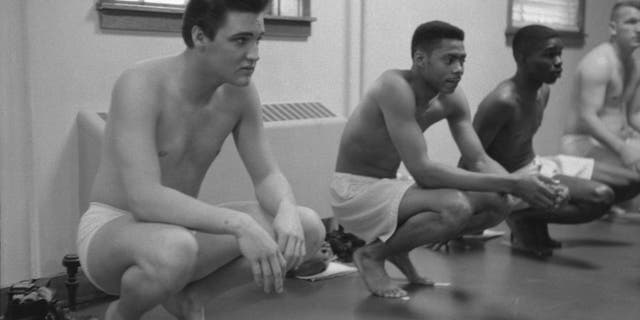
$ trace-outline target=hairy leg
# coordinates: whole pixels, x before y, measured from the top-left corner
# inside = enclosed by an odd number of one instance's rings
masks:
[[[503,196],[496,193],[480,192],[464,192],[469,200],[473,214],[470,218],[463,232],[465,234],[475,234],[480,233],[484,230],[495,226],[504,220],[510,212],[506,196]]]
[[[414,284],[432,286],[434,282],[422,276],[418,273],[410,259],[408,251],[404,253],[401,253],[387,257],[387,260],[399,269],[406,277],[410,283]]]
[[[570,224],[577,224],[591,221],[600,217],[607,212],[613,200],[613,191],[607,186],[599,182],[561,175],[553,177],[569,188],[570,198],[568,203],[554,210],[545,210],[533,208],[529,208],[511,213],[507,220],[509,226],[512,232],[512,244],[516,247],[533,253],[542,256],[549,254],[548,248],[556,248],[562,245],[550,237],[548,231],[547,223]]]
[[[547,222],[542,217],[546,214],[544,210],[533,208],[528,208],[522,210],[514,211],[507,217],[506,221],[511,231],[511,244],[513,248],[537,256],[542,257],[551,255],[551,250],[544,244],[540,236],[539,238],[538,231],[542,225],[546,226]]]
[[[398,227],[394,235],[385,242],[377,241],[365,245],[354,252],[354,261],[366,285],[374,295],[390,298],[405,297],[407,293],[396,285],[387,274],[384,264],[387,259],[401,263],[401,271],[408,272],[407,276],[416,281],[420,278],[407,256],[403,256],[412,249],[425,244],[447,240],[460,232],[467,222],[471,214],[470,206],[467,197],[459,191],[443,189],[424,189],[413,187],[406,192],[401,201],[398,214]]]
[[[197,243],[190,231],[180,227],[155,223],[138,223],[130,216],[122,216],[103,226],[94,237],[90,246],[86,266],[93,277],[108,293],[120,294],[120,300],[112,305],[107,316],[113,319],[138,319],[147,311],[166,300],[170,295],[180,291],[188,283],[197,259]]]
[[[180,315],[186,319],[196,319],[205,304],[216,296],[242,284],[253,282],[251,268],[246,259],[240,258],[240,252],[234,237],[197,233],[196,238],[201,248],[192,281],[186,288],[171,298],[164,306],[169,312],[175,315]],[[307,208],[299,207],[298,209],[305,236],[306,253],[305,261],[312,257],[320,248],[325,235],[324,226],[316,213]],[[229,208],[247,213],[255,219],[259,224],[273,236],[275,236],[271,225],[273,218],[261,210],[256,202],[236,202],[223,205]]]
[[[614,202],[617,203],[632,199],[640,193],[640,174],[633,170],[624,167],[602,162],[596,161],[594,166],[594,170],[592,176],[592,180],[603,183],[612,188],[615,194],[615,198]]]
[[[557,209],[550,211],[546,217],[544,217],[545,221],[549,223],[570,224],[584,223],[599,218],[607,212],[614,201],[614,193],[612,189],[605,184],[595,181],[561,175],[553,177],[569,188],[570,199],[568,204]]]

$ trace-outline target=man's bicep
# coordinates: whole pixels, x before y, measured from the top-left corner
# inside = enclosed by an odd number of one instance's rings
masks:
[[[105,152],[110,152],[117,167],[116,168],[122,179],[125,189],[129,192],[135,192],[141,184],[159,182],[160,174],[155,137],[156,117],[151,101],[147,99],[136,90],[135,82],[118,80],[120,83],[116,84],[112,97],[112,104],[109,114],[109,128],[106,135],[108,146]]]
[[[461,153],[462,159],[465,164],[470,161],[475,162],[483,155],[485,154],[483,145],[472,125],[468,115],[459,115],[448,118],[448,123],[452,136]]]
[[[485,100],[480,104],[472,122],[472,126],[481,142],[483,148],[487,148],[493,141],[508,121],[511,114],[511,110],[507,105],[500,101],[490,100]]]
[[[243,98],[243,105],[238,107],[243,109],[239,122],[234,131],[234,140],[240,156],[253,182],[256,183],[266,176],[276,168],[276,161],[272,154],[268,140],[266,138],[263,125],[261,118],[261,106],[257,97],[257,93],[251,88],[250,96]]]
[[[600,108],[604,105],[606,97],[607,83],[607,77],[604,75],[602,70],[584,70],[579,72],[577,82],[579,89],[577,93],[577,108],[582,115],[595,115]]]
[[[409,171],[416,169],[423,160],[427,158],[427,148],[422,131],[415,118],[415,109],[405,102],[399,102],[395,105],[385,104],[380,105],[383,115],[387,131],[395,148]]]

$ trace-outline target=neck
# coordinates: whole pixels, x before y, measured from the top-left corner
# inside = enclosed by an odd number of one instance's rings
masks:
[[[516,73],[512,78],[518,90],[525,93],[536,94],[543,84],[541,81],[533,79],[525,73],[519,69]]]
[[[412,88],[414,92],[416,100],[416,105],[421,105],[427,103],[439,94],[439,90],[428,83],[418,71],[414,68],[412,68],[410,73],[410,77],[409,81]]]
[[[635,48],[625,46],[616,41],[615,42],[615,37],[612,37],[610,42],[614,51],[620,60],[626,64],[631,58],[631,56]]]
[[[187,99],[197,105],[204,105],[210,101],[212,95],[219,87],[226,82],[222,79],[212,74],[202,67],[198,57],[193,49],[187,49],[179,56],[180,62],[180,90]]]

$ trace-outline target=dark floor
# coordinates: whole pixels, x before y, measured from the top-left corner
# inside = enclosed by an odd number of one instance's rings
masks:
[[[490,320],[559,319],[563,320],[640,319],[640,215],[634,213],[634,217],[621,217],[611,222],[599,221],[577,226],[551,226],[552,236],[563,242],[564,247],[556,251],[553,257],[545,259],[532,258],[511,252],[503,237],[465,250],[453,248],[449,253],[435,252],[422,248],[414,250],[412,257],[418,268],[423,274],[439,282],[452,282],[452,287],[408,288],[411,296],[410,300],[390,300],[371,296],[357,274],[313,283],[297,280],[288,280],[285,294],[266,296],[252,285],[241,286],[213,301],[207,306],[208,319],[248,319],[257,318],[261,320],[304,319],[438,319],[483,319]],[[144,319],[170,319],[167,313],[158,308],[150,312]],[[104,313],[105,303],[79,311],[80,315]],[[402,280],[397,270],[390,268],[393,277]],[[506,230],[502,224],[497,229]]]

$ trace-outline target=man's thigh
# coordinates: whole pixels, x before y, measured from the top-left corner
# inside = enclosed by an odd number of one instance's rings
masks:
[[[240,252],[234,235],[214,234],[191,230],[180,226],[158,223],[141,223],[134,220],[131,216],[126,215],[109,222],[98,231],[91,241],[88,257],[88,266],[89,272],[99,285],[111,293],[119,292],[120,280],[124,272],[133,265],[142,265],[166,253],[164,244],[170,243],[177,237],[193,237],[197,243],[198,252],[191,281],[201,279],[240,256]],[[256,221],[270,234],[274,234],[271,225],[273,218],[264,212],[256,202],[232,202],[220,206],[247,213]]]
[[[191,238],[198,240],[199,236],[195,237],[194,232],[183,227],[168,224],[139,222],[134,220],[132,216],[125,215],[108,222],[95,234],[89,245],[86,266],[89,273],[98,285],[110,293],[119,293],[121,278],[125,271],[135,265],[145,268],[153,267],[153,263],[157,261],[165,261],[172,258],[170,253],[175,243]],[[223,248],[217,250],[217,254],[224,256],[229,249]],[[227,245],[222,236],[218,235],[221,245]],[[180,255],[176,255],[174,259],[181,259]],[[211,239],[205,241],[210,244]],[[212,254],[207,253],[207,257]]]
[[[561,184],[565,185],[569,188],[570,198],[574,200],[585,201],[590,201],[602,195],[598,195],[598,188],[608,188],[605,184],[592,180],[583,179],[581,178],[564,175],[557,175],[552,178],[559,180]]]
[[[398,221],[402,223],[412,216],[422,212],[436,212],[438,213],[451,211],[457,208],[461,211],[469,211],[469,201],[465,193],[461,191],[453,189],[424,189],[415,185],[406,190],[405,195],[401,199],[398,211]]]

